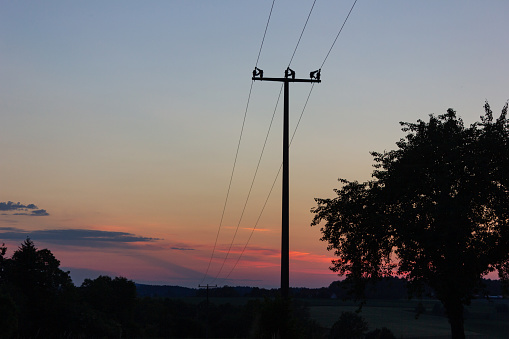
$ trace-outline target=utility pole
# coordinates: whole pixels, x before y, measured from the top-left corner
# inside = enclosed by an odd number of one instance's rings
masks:
[[[217,285],[211,286],[213,285],[206,284],[208,285],[199,285],[199,288],[206,288],[206,338],[208,339],[209,337],[209,288],[217,288]]]
[[[284,101],[283,136],[283,168],[282,191],[282,230],[281,253],[281,296],[286,300],[289,296],[289,82],[321,83],[320,74],[321,70],[310,72],[310,79],[296,79],[294,71],[288,67],[285,71],[285,78],[269,78],[263,77],[263,70],[254,67],[252,80],[279,82],[284,82]]]

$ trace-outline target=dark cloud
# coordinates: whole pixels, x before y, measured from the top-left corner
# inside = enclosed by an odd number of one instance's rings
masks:
[[[0,211],[23,211],[10,214],[8,213],[2,213],[2,215],[18,215],[39,216],[47,216],[50,214],[46,210],[42,209],[38,209],[38,207],[34,204],[30,204],[26,205],[19,202],[15,203],[11,201],[5,202],[0,202]]]
[[[27,236],[36,241],[42,241],[48,243],[57,243],[61,245],[92,247],[118,247],[136,242],[153,242],[161,239],[140,236],[125,232],[106,231],[82,229],[64,229],[42,230],[29,231],[11,227],[0,227],[0,239],[11,240],[24,240]]]
[[[11,201],[7,201],[9,202],[0,202],[0,210],[6,211],[15,210],[38,209],[37,208],[37,206],[33,204],[24,205],[19,202],[15,203]]]
[[[36,216],[48,216],[49,214],[46,210],[42,209],[38,210],[32,211],[29,213],[26,212],[22,213],[14,213],[11,215],[19,215]]]
[[[0,235],[1,234],[2,234],[1,232],[22,232],[23,230],[18,228],[12,227],[0,227]]]
[[[175,247],[171,247],[172,250],[187,251],[195,250],[196,249],[191,248]]]
[[[32,211],[31,214],[33,216],[47,216],[50,214],[44,209],[40,209],[38,210]]]

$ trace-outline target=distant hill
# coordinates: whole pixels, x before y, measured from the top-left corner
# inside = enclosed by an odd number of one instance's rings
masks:
[[[170,298],[191,297],[205,297],[207,292],[206,289],[190,288],[178,286],[159,285],[137,284],[136,285],[138,296],[142,297],[146,296],[151,297],[166,297]],[[260,297],[276,294],[277,290],[273,290],[261,289],[256,287],[238,286],[237,287],[223,286],[224,287],[210,288],[209,291],[209,297],[245,297],[247,296]],[[254,294],[251,292],[256,291]]]
[[[177,286],[158,285],[136,284],[136,288],[138,296],[143,297],[166,297],[170,298],[183,297],[194,297],[197,293],[197,289],[190,288]]]

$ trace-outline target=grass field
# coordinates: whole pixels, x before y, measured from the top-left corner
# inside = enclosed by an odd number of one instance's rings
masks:
[[[433,338],[442,339],[450,338],[450,326],[447,319],[444,315],[435,315],[432,311],[435,305],[441,306],[440,301],[427,299],[421,300],[414,299],[406,300],[368,300],[359,314],[368,322],[369,330],[386,327],[392,331],[397,338],[410,338],[415,339],[424,338],[429,339]],[[484,338],[509,339],[509,313],[503,313],[497,312],[497,306],[506,305],[509,309],[509,300],[504,299],[489,300],[473,300],[470,306],[466,306],[465,329],[466,337],[478,339]],[[328,299],[298,299],[297,302],[302,303],[308,306],[312,319],[318,322],[323,328],[330,328],[343,312],[349,311],[354,312],[358,309],[358,304],[351,301],[347,301]],[[235,305],[241,305],[254,298],[211,298],[210,302],[217,305],[229,303]],[[420,301],[427,310],[416,319],[415,309]],[[187,298],[185,300],[197,303],[204,300],[203,298]]]
[[[387,327],[394,333],[397,338],[450,338],[450,327],[446,317],[432,314],[432,308],[440,301],[428,300],[421,301],[427,311],[416,319],[414,310],[419,301],[415,300],[371,300],[364,305],[360,314],[368,322],[370,330],[377,328]],[[484,300],[475,300],[467,308],[465,323],[466,338],[509,338],[509,313],[496,313],[496,304],[509,304],[507,300],[488,301]],[[328,328],[337,320],[342,312],[349,311],[354,312],[359,308],[351,302],[347,302],[331,300],[316,301],[309,306],[312,318],[322,326]]]

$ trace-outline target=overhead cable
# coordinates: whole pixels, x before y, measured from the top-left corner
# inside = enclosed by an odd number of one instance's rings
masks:
[[[240,254],[232,268],[229,272],[227,276],[222,281],[226,281],[231,274],[235,269],[244,253],[251,239],[252,235],[253,235],[262,216],[269,199],[279,176],[283,166],[282,162],[281,164],[266,198],[261,210],[248,238],[248,239]],[[311,94],[314,83],[313,83],[304,105],[298,121],[295,129],[290,140],[289,147],[290,147],[292,143],[296,133],[297,129],[307,105]],[[279,96],[282,94],[280,90]],[[277,107],[277,103],[275,109],[275,111]],[[279,103],[279,97],[278,100]]]
[[[259,167],[264,151],[274,116],[279,101],[283,86],[282,86],[277,100],[272,118],[266,137],[265,142],[260,155],[258,163],[247,197],[238,223],[228,250],[226,254],[220,269],[214,280],[215,281],[219,276],[229,256],[230,252],[235,240],[246,208]],[[288,64],[290,65],[295,55],[301,40],[304,32],[306,28],[316,2],[316,0],[314,0],[302,30],[299,37],[292,55]],[[241,257],[251,238],[254,228],[253,229],[248,239],[244,249],[239,256],[234,266],[235,268]],[[233,270],[228,274],[228,277]],[[263,39],[262,42],[263,45]],[[277,175],[276,178],[277,181]]]
[[[261,152],[259,158],[258,162],[251,184],[244,206],[236,228],[234,236],[220,269],[215,278],[216,279],[218,278],[228,258],[235,239],[239,228],[243,218],[244,213],[246,209],[249,199],[257,175],[267,142],[270,132],[274,119],[277,109],[278,104],[282,93],[283,86],[282,85],[277,100],[270,123]],[[239,259],[242,254],[244,251],[244,249],[239,257]],[[249,238],[248,241],[249,243]],[[246,245],[247,247],[247,242]],[[228,278],[223,278],[226,279]]]
[[[302,30],[297,43],[294,50],[292,55],[288,64],[288,68],[291,64],[291,62],[292,62],[298,47],[300,43],[302,37],[305,30],[310,17],[316,2],[316,0],[314,0],[314,1],[308,15]]]
[[[355,0],[349,12],[344,21],[329,50],[324,59],[320,68],[321,69],[325,63],[336,42],[344,27],[346,23],[356,4],[357,0]]]
[[[252,91],[254,81],[252,81],[250,87],[242,124],[239,138],[235,156],[232,170],[225,200],[220,221],[215,241],[208,265],[200,284],[204,282],[210,269],[211,264],[213,260],[216,249],[219,236],[223,221],[230,192],[237,161],[242,138],[246,120],[248,109]],[[272,12],[274,6],[275,0],[273,0],[269,14],[260,46],[255,66],[256,67],[258,63],[261,53],[263,45],[268,28]]]
[[[255,230],[262,215],[275,185],[280,174],[282,168],[282,164],[281,164],[263,206],[256,222],[252,229],[247,241],[235,263],[233,267],[228,274],[223,280],[226,280],[231,274],[236,267],[244,253],[251,238]],[[355,0],[346,17],[336,36],[323,61],[319,69],[323,68],[323,67],[342,31],[345,25],[357,2],[357,0]],[[314,82],[311,87],[306,100],[291,138],[289,146],[290,147],[298,128],[302,118],[305,111],[310,97],[314,87]],[[301,39],[312,11],[315,4],[316,0],[315,0],[312,6],[298,41],[291,58],[289,64],[290,65],[292,61]]]

